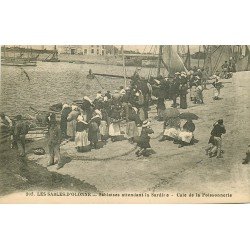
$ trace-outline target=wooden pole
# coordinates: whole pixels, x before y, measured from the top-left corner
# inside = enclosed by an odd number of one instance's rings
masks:
[[[124,48],[122,44],[121,48],[122,54],[123,65],[124,79],[124,85],[126,89],[127,86],[126,71],[125,63]]]
[[[212,75],[213,71],[212,58],[212,48],[213,47],[209,46],[209,61],[210,71],[210,75]]]
[[[199,44],[199,50],[198,63],[198,69],[200,65],[200,50],[201,46]]]
[[[3,49],[4,55],[4,59],[6,59],[6,48],[4,44]]]
[[[161,67],[162,57],[162,49],[163,45],[160,45],[159,48],[158,62],[157,71],[157,77],[159,77],[161,73],[160,71]]]
[[[191,63],[190,52],[190,48],[188,44],[187,46],[187,50],[185,64],[186,67],[189,71],[191,68]]]

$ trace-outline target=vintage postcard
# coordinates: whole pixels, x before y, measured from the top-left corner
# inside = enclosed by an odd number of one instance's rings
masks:
[[[250,154],[249,111],[250,97],[250,45],[86,45],[1,45],[1,66],[0,119],[1,123],[0,140],[0,203],[248,203],[250,199]]]

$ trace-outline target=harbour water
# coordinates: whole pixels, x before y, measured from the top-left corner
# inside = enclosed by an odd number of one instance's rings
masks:
[[[91,68],[93,73],[101,73],[123,75],[123,67],[121,66],[94,64],[79,64],[63,62],[54,63],[46,62],[38,62],[36,67],[26,67],[22,68],[18,67],[2,66],[1,69],[1,99],[0,103],[1,111],[6,113],[12,116],[20,113],[24,115],[31,112],[29,106],[31,106],[39,110],[48,110],[49,106],[56,103],[71,103],[73,100],[82,99],[84,95],[90,96],[92,98],[94,97],[97,91],[102,90],[103,93],[107,90],[113,91],[123,85],[124,87],[124,79],[120,78],[113,78],[97,76],[97,79],[87,79],[88,70]],[[156,69],[142,68],[139,75],[147,77],[152,70],[151,75],[156,75]],[[135,67],[126,67],[127,76],[131,76],[137,68]]]

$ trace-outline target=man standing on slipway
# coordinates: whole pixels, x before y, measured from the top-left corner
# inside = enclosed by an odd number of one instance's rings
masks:
[[[49,157],[48,167],[57,163],[58,163],[57,169],[61,168],[62,166],[61,161],[60,150],[61,136],[61,132],[56,120],[55,114],[51,114],[49,117],[49,122],[48,139]],[[57,162],[56,163],[55,158],[57,158]]]
[[[17,115],[16,118],[16,122],[14,128],[14,134],[17,144],[18,149],[20,153],[20,156],[25,156],[25,137],[28,132],[29,128],[28,124],[24,121],[22,119],[22,115]]]

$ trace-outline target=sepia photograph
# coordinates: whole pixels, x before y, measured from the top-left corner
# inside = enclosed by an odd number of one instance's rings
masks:
[[[62,1],[2,0],[1,5],[0,30],[0,222],[1,247],[5,250],[20,249],[30,250],[65,249],[155,250],[168,248],[174,250],[248,249],[250,188],[249,162],[250,156],[249,142],[250,38],[248,30],[249,22],[249,5],[243,0],[236,2],[185,0],[168,1],[160,0],[148,1],[120,0]]]
[[[1,45],[1,133],[0,156],[1,160],[0,203],[161,203],[236,203],[249,202],[249,162],[250,158],[249,143],[249,119],[250,45]]]

